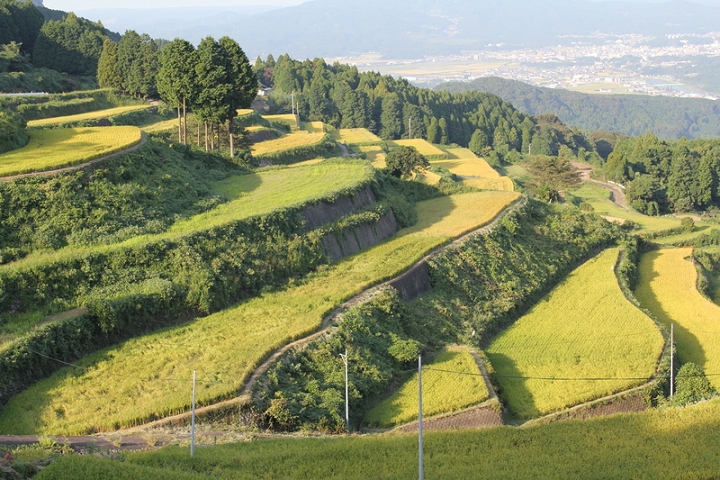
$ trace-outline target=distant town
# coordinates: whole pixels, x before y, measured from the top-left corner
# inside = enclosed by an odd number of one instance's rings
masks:
[[[639,35],[610,35],[604,34],[560,37],[560,46],[514,50],[504,49],[502,44],[487,46],[487,50],[480,52],[467,52],[457,55],[398,61],[387,60],[372,54],[357,58],[345,58],[341,60],[357,65],[360,70],[378,70],[383,73],[403,77],[418,85],[431,86],[450,81],[471,81],[479,77],[495,76],[522,81],[536,86],[567,89],[596,94],[622,93],[693,98],[720,99],[720,94],[702,90],[689,84],[676,74],[645,74],[649,70],[671,71],[684,66],[693,66],[699,57],[720,57],[720,32],[713,32],[703,35],[671,35],[661,38]]]

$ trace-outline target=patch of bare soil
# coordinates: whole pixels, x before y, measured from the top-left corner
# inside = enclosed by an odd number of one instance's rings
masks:
[[[491,428],[503,425],[502,414],[493,406],[486,406],[484,407],[477,407],[460,412],[432,418],[423,421],[423,430],[429,430],[473,429],[482,428]],[[414,422],[397,428],[393,431],[406,433],[417,432],[418,428],[418,423]]]
[[[641,392],[634,392],[626,396],[615,398],[606,402],[597,403],[580,408],[568,411],[548,419],[549,422],[572,420],[583,420],[598,417],[602,417],[622,413],[633,413],[642,412],[648,409]]]

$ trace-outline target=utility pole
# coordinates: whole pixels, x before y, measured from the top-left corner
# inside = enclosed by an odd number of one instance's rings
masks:
[[[418,373],[419,395],[418,427],[419,441],[419,480],[424,480],[423,441],[423,413],[422,390],[422,365],[421,354],[418,357]]]
[[[674,375],[674,324],[671,324],[670,347],[670,397],[674,397],[674,380],[675,382]]]
[[[348,351],[346,347],[345,354],[339,354],[343,360],[345,368],[345,409],[346,429],[349,433],[350,430],[349,415],[349,388],[348,365]]]
[[[195,444],[195,419],[196,397],[196,370],[193,370],[193,376],[192,399],[192,403],[191,426],[191,440],[190,453],[191,457],[194,456]]]

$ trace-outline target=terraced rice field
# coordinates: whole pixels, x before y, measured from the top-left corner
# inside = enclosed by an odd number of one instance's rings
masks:
[[[278,114],[276,115],[263,115],[263,118],[271,122],[283,123],[289,126],[294,129],[297,128],[297,120],[295,115],[291,114]]]
[[[107,118],[132,111],[145,110],[149,109],[148,105],[135,105],[131,106],[118,107],[110,109],[96,111],[80,114],[28,121],[27,123],[28,127],[40,127],[59,124],[67,124],[77,122]]]
[[[138,236],[117,244],[86,247],[68,247],[49,253],[34,253],[19,261],[4,265],[0,265],[0,269],[13,269],[28,268],[84,254],[90,251],[102,252],[139,244],[164,241],[197,231],[209,229],[253,216],[266,214],[274,210],[305,202],[365,183],[371,179],[374,174],[364,161],[347,162],[338,163],[324,163],[318,166],[290,168],[276,168],[249,175],[237,176],[213,184],[213,190],[227,198],[227,202],[211,210],[177,222],[166,232],[159,234]]]
[[[155,123],[141,127],[142,130],[148,133],[156,133],[174,130],[177,131],[178,125],[178,121],[175,117],[174,119],[167,120]]]
[[[664,340],[657,325],[624,297],[613,272],[619,249],[608,249],[575,270],[543,300],[493,341],[487,351],[508,408],[520,418],[529,418],[559,410],[642,384],[653,376],[664,345]]]
[[[25,147],[5,153],[0,155],[0,176],[10,176],[20,174],[45,171],[80,164],[127,149],[140,142],[142,137],[140,129],[130,126],[118,127],[89,127],[65,129],[39,130],[29,130],[30,142]]]
[[[15,397],[0,412],[0,431],[7,433],[77,433],[95,430],[110,430],[117,427],[186,410],[189,405],[192,370],[197,369],[199,381],[198,401],[201,405],[234,395],[257,364],[270,352],[319,328],[324,315],[346,299],[383,280],[393,277],[418,261],[425,253],[455,237],[486,224],[509,204],[518,198],[517,194],[505,192],[481,192],[431,200],[417,204],[419,223],[401,231],[391,239],[309,276],[300,285],[252,299],[234,308],[179,326],[138,338],[98,353],[78,362],[83,368],[66,368]]]
[[[465,148],[444,146],[440,147],[447,155],[447,160],[430,160],[431,165],[445,168],[454,174],[464,178],[464,183],[481,189],[494,190],[514,191],[514,184],[510,178],[502,176],[483,159],[477,157],[473,152]]]
[[[409,139],[405,140],[397,140],[390,143],[400,146],[407,146],[416,148],[418,152],[425,156],[429,158],[434,157],[440,158],[444,158],[448,155],[446,153],[430,143],[422,139]]]
[[[720,390],[720,307],[702,296],[696,288],[697,272],[690,260],[692,249],[663,249],[645,254],[640,261],[640,281],[635,294],[639,301],[663,323],[669,327],[671,323],[675,325],[675,340],[678,357],[682,363],[692,362],[702,367],[715,388]]]
[[[373,166],[378,169],[381,169],[386,167],[385,159],[386,155],[382,148],[378,146],[362,146],[358,147],[354,147],[354,151],[356,148],[360,153],[364,153],[368,161],[370,161]]]
[[[304,131],[301,131],[285,135],[279,138],[257,143],[252,145],[252,151],[254,156],[260,156],[279,152],[299,147],[314,145],[320,143],[325,136],[322,132],[316,133],[309,133]]]
[[[481,403],[488,398],[489,393],[473,356],[467,348],[459,347],[451,347],[439,355],[423,369],[423,415],[430,416],[452,412]],[[387,428],[417,420],[418,414],[418,375],[414,374],[410,380],[404,383],[396,393],[366,414],[364,421],[370,425]]]
[[[342,129],[334,130],[330,132],[335,141],[348,145],[353,145],[375,143],[381,143],[382,139],[368,130],[363,128],[357,128],[353,129]]]
[[[681,223],[680,219],[673,217],[652,217],[644,215],[634,210],[621,208],[610,200],[611,192],[601,186],[584,183],[578,188],[570,191],[571,194],[579,198],[593,206],[595,213],[602,216],[630,220],[639,226],[641,231],[656,231],[679,227]]]

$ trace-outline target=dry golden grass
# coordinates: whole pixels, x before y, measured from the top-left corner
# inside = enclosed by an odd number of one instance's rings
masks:
[[[671,323],[675,325],[675,341],[680,362],[693,362],[704,369],[714,387],[720,390],[720,307],[702,296],[696,288],[697,272],[690,260],[692,249],[663,249],[645,254],[640,263],[640,281],[635,294],[641,304],[651,312],[669,328]]]
[[[39,130],[29,130],[30,142],[25,147],[0,155],[0,176],[8,176],[26,173],[45,171],[68,166],[80,164],[126,149],[140,142],[142,137],[140,129],[132,126],[122,126],[118,127],[89,127],[65,129]]]

